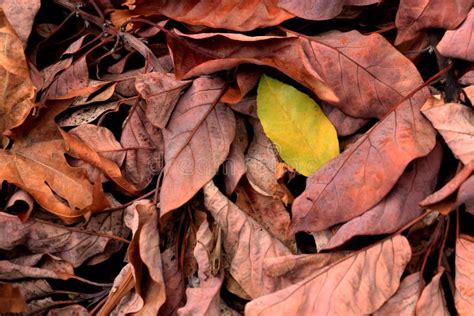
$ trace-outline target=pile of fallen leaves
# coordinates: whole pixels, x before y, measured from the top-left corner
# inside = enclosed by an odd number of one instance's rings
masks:
[[[218,1],[106,0],[0,0],[0,130],[2,141],[0,156],[0,313],[67,315],[241,315],[442,315],[447,314],[474,315],[474,174],[474,12],[472,0],[286,0]]]

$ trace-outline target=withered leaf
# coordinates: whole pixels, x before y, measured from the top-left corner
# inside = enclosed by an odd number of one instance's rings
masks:
[[[199,282],[198,286],[194,288],[186,288],[186,305],[182,307],[178,310],[178,315],[182,316],[187,315],[203,315],[216,316],[220,315],[219,310],[220,295],[220,290],[223,280],[223,271],[221,270],[218,275],[214,276],[211,272],[212,266],[210,251],[213,246],[213,235],[210,230],[208,222],[204,221],[200,226],[196,234],[197,243],[194,249],[194,254],[199,268],[198,272]]]
[[[172,53],[177,77],[187,78],[198,75],[212,73],[219,70],[228,69],[243,63],[251,63],[270,66],[275,68],[312,90],[319,98],[333,104],[345,113],[354,117],[382,117],[398,101],[423,81],[414,65],[379,34],[363,35],[357,31],[345,32],[333,31],[312,37],[294,36],[291,32],[288,37],[268,36],[252,37],[239,34],[209,33],[190,35],[175,32],[173,36],[168,35],[167,40]]]
[[[386,316],[388,315],[393,316],[403,315],[410,316],[408,315],[415,316],[415,311],[416,303],[419,297],[421,291],[423,287],[424,282],[419,271],[406,277],[401,281],[400,286],[396,293],[376,312],[375,311],[374,316]]]
[[[292,231],[318,231],[348,220],[360,215],[378,203],[392,188],[407,166],[413,159],[427,155],[435,145],[435,132],[427,121],[418,110],[424,100],[424,92],[420,92],[414,97],[404,102],[341,154],[332,160],[308,178],[306,189],[295,201],[292,207]],[[387,164],[391,167],[386,168]]]
[[[246,171],[245,156],[244,154],[248,146],[248,137],[247,133],[245,120],[240,116],[236,116],[236,131],[234,139],[231,145],[229,150],[229,154],[223,166],[224,170],[224,179],[225,193],[230,196],[236,188],[240,180]]]
[[[472,238],[466,238],[466,236],[461,235],[456,242],[456,249],[455,266],[456,270],[455,283],[456,290],[455,295],[455,303],[457,311],[460,315],[468,315],[473,312],[474,304],[474,243]]]
[[[284,21],[293,17],[290,13],[276,6],[275,1],[271,0],[260,0],[244,1],[226,0],[216,3],[209,0],[197,2],[190,0],[184,0],[179,2],[167,1],[162,0],[151,2],[144,0],[137,0],[129,2],[134,9],[121,18],[114,23],[122,24],[127,17],[135,15],[146,15],[158,14],[163,15],[175,20],[194,25],[203,25],[215,28],[223,28],[242,31],[248,31],[256,28],[276,25]]]
[[[170,74],[157,72],[150,72],[136,77],[135,84],[137,91],[147,104],[145,112],[148,119],[156,128],[165,128],[168,121],[182,91],[192,83],[189,81],[182,81],[176,80],[174,74]]]
[[[272,278],[265,274],[263,270],[263,263],[266,258],[276,257],[290,255],[291,251],[281,242],[266,231],[263,227],[250,217],[224,196],[211,181],[204,188],[204,204],[216,221],[222,227],[223,233],[223,245],[226,255],[226,260],[230,263],[229,271],[233,278],[237,281],[244,291],[254,298],[271,293],[284,287],[290,284],[280,278]]]
[[[383,200],[363,214],[342,225],[324,248],[328,249],[337,247],[355,236],[362,235],[372,235],[392,233],[418,216],[422,214],[422,209],[418,204],[425,196],[433,191],[435,187],[438,173],[441,164],[442,154],[441,146],[438,145],[428,156],[417,159],[410,164],[393,189]]]
[[[23,223],[15,216],[0,212],[0,230],[1,236],[0,245],[0,249],[7,250],[11,250],[17,247],[24,247],[33,253],[40,254],[49,254],[59,257],[77,267],[93,256],[100,254],[114,241],[104,236],[98,236],[97,233],[107,234],[111,233],[117,236],[126,237],[129,231],[127,228],[123,227],[123,211],[104,214],[99,214],[95,216],[83,227],[73,227],[76,229],[71,230],[65,227],[51,223],[44,222],[31,218],[27,222]]]
[[[219,167],[225,160],[228,155],[230,145],[235,137],[235,118],[233,112],[219,101],[224,88],[224,83],[221,79],[215,78],[202,77],[195,80],[192,85],[180,99],[170,119],[167,128],[163,130],[165,149],[165,165],[162,185],[160,194],[161,216],[185,203],[197,193],[205,183],[212,179]]]
[[[0,284],[0,313],[4,313],[8,314],[11,313],[23,313],[26,309],[26,302],[19,288],[11,284]]]
[[[443,137],[451,150],[458,159],[462,161],[464,165],[467,165],[474,162],[474,109],[464,105],[456,103],[439,104],[427,102],[421,109],[422,113],[427,117],[435,128]]]
[[[447,308],[446,303],[445,295],[440,283],[440,280],[444,272],[444,268],[441,268],[439,272],[435,275],[427,286],[423,290],[416,305],[416,315],[450,315]]]
[[[401,0],[400,5],[398,9],[395,23],[398,30],[397,36],[395,44],[399,45],[405,42],[416,40],[420,35],[423,30],[430,28],[454,29],[464,20],[472,5],[471,0],[457,0],[453,1],[435,0]]]
[[[377,244],[366,250],[352,254],[345,259],[321,269],[302,281],[281,290],[253,300],[246,305],[245,310],[246,315],[270,315],[281,314],[294,315],[298,314],[313,315],[324,315],[335,314],[339,315],[362,314],[369,314],[375,312],[398,288],[401,276],[411,256],[410,246],[405,237],[397,236]]]
[[[24,121],[31,110],[35,105],[35,96],[36,90],[31,80],[26,59],[23,50],[22,43],[13,29],[6,17],[4,11],[0,8],[0,82],[0,89],[2,92],[0,95],[0,133],[19,125]]]
[[[442,39],[437,46],[438,51],[443,55],[447,57],[465,59],[463,60],[474,61],[474,34],[473,30],[474,18],[474,9],[471,9],[466,19],[457,29],[452,31],[448,30],[444,35]]]
[[[122,147],[109,129],[91,124],[83,124],[69,131],[70,134],[76,137],[88,146],[97,152],[103,157],[114,162],[117,166],[121,166],[125,157],[125,153],[122,149]],[[86,168],[89,180],[92,182],[99,180],[103,182],[107,180],[106,178],[99,169],[89,164],[86,164]],[[73,164],[75,166],[83,166],[85,163],[81,161]]]
[[[34,19],[41,5],[41,0],[0,0],[0,6],[4,12],[8,20],[23,44],[23,47],[26,48],[28,38],[32,29]]]
[[[154,176],[162,170],[164,163],[164,144],[163,135],[161,130],[153,126],[147,118],[143,110],[138,106],[129,116],[123,129],[120,142],[124,148],[130,148],[126,152],[126,156],[125,163],[123,168],[125,176],[140,189],[142,189],[149,185]]]
[[[31,146],[9,151],[0,150],[0,179],[16,185],[30,194],[43,208],[56,215],[66,222],[71,223],[80,219],[85,212],[92,211],[91,207],[95,208],[94,203],[99,200],[104,200],[103,192],[97,191],[87,179],[83,169],[75,168],[68,165],[64,156],[66,150],[61,140],[52,140],[32,144]]]
[[[67,280],[74,277],[74,270],[72,264],[52,255],[34,254],[36,255],[29,255],[8,260],[0,260],[0,278],[4,280],[14,280],[28,278],[36,278],[41,279],[46,278],[63,280]]]

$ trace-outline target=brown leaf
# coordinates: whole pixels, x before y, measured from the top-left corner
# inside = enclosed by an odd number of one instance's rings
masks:
[[[132,194],[137,194],[139,191],[135,186],[122,176],[119,166],[113,161],[98,153],[92,148],[76,137],[62,130],[60,130],[62,136],[63,136],[68,153],[74,157],[81,159],[93,166],[99,169],[125,192]]]
[[[447,309],[445,295],[444,297],[444,292],[440,284],[440,279],[444,272],[442,267],[439,272],[433,277],[431,281],[423,290],[416,305],[416,315],[450,315]]]
[[[321,99],[334,105],[350,116],[364,118],[381,117],[415,87],[422,83],[422,79],[414,65],[379,34],[363,35],[356,31],[344,33],[335,31],[312,37],[298,36],[282,37],[272,36],[251,37],[238,34],[208,33],[188,35],[174,32],[166,37],[172,53],[177,77],[187,78],[198,75],[212,73],[218,70],[229,69],[243,63],[251,63],[273,67],[309,88]]]
[[[409,316],[415,316],[415,311],[416,303],[419,297],[421,291],[423,287],[424,282],[419,271],[406,277],[401,281],[400,286],[396,293],[378,310],[374,314],[374,316],[396,316],[400,315]]]
[[[8,151],[0,150],[0,179],[16,185],[27,192],[45,209],[61,218],[64,222],[71,223],[80,219],[85,212],[93,211],[94,203],[98,200],[104,200],[103,192],[99,193],[87,179],[84,170],[69,166],[64,158],[65,147],[61,140],[48,141],[35,143],[28,147]]]
[[[440,53],[446,57],[463,59],[470,61],[474,61],[474,34],[473,30],[474,18],[474,9],[471,9],[466,19],[457,29],[452,31],[448,30],[444,35],[441,41],[438,43],[437,48]]]
[[[398,32],[395,45],[399,45],[404,42],[416,40],[425,29],[431,28],[454,29],[464,20],[472,5],[471,0],[457,0],[453,1],[435,0],[401,0],[397,14],[395,23],[397,27]]]
[[[194,255],[199,266],[198,275],[199,281],[198,286],[186,288],[186,305],[182,307],[178,310],[178,315],[182,316],[187,315],[200,315],[219,316],[220,312],[219,307],[220,297],[219,295],[223,280],[223,276],[222,269],[216,277],[211,273],[212,267],[210,252],[213,246],[213,236],[211,231],[210,231],[208,222],[204,221],[200,226],[196,234],[197,243],[194,249]]]
[[[118,166],[121,166],[125,157],[125,151],[121,151],[122,147],[109,129],[91,124],[83,124],[69,131],[70,134],[76,137],[85,144],[105,158],[113,162]],[[91,182],[99,180],[103,182],[107,181],[107,179],[103,173],[97,168],[82,161],[74,161],[73,166],[85,167],[87,171],[88,177]]]
[[[9,198],[5,208],[9,212],[15,214],[24,222],[28,219],[33,209],[34,204],[34,200],[28,193],[23,190],[18,190]]]
[[[381,2],[381,0],[309,0],[305,1],[291,0],[278,0],[278,6],[286,10],[296,16],[309,20],[326,20],[331,19],[341,14],[344,6],[359,6],[368,5]]]
[[[245,156],[244,154],[248,146],[248,137],[246,127],[246,122],[242,117],[238,116],[236,118],[236,131],[234,139],[230,147],[228,156],[224,163],[223,169],[224,177],[224,181],[225,193],[230,196],[236,188],[240,180],[246,171]]]
[[[97,233],[107,234],[108,232],[121,237],[125,238],[130,230],[123,227],[123,211],[117,211],[111,213],[95,215],[84,227],[75,227],[71,230],[66,227],[51,223],[40,221],[34,218],[30,218],[27,222],[23,223],[15,216],[0,212],[0,249],[7,250],[11,250],[17,247],[24,247],[33,253],[40,254],[50,254],[61,258],[70,263],[75,267],[82,265],[85,261],[94,256],[103,253],[114,240],[106,237],[97,236]]]
[[[464,165],[467,165],[474,162],[474,109],[464,105],[456,103],[448,103],[439,105],[427,102],[421,109],[422,113],[428,118],[436,130],[441,134],[451,150],[458,159],[462,161]]]
[[[456,246],[455,269],[456,269],[455,282],[456,289],[455,294],[455,305],[459,315],[468,315],[472,313],[474,306],[474,241],[470,238],[466,238],[461,235],[456,241]]]
[[[120,103],[116,102],[108,102],[110,103],[100,104],[87,105],[78,109],[75,111],[59,118],[58,121],[58,125],[61,127],[65,127],[76,126],[93,122],[95,120],[100,116],[105,113],[112,111],[117,111],[119,107]]]
[[[248,31],[256,28],[276,25],[294,16],[280,8],[278,8],[274,0],[259,0],[247,1],[225,0],[217,3],[209,0],[205,1],[196,2],[189,0],[185,0],[178,2],[160,0],[151,2],[144,0],[132,0],[127,3],[133,10],[126,12],[125,18],[123,17],[114,23],[121,24],[131,16],[142,15],[146,16],[151,15],[163,15],[178,21],[194,25],[203,25],[215,28],[223,28],[241,31]]]
[[[228,90],[224,94],[221,99],[223,103],[235,104],[240,102],[250,91],[256,87],[262,74],[262,70],[252,65],[243,65],[239,67],[238,66],[235,80],[235,84],[229,86]]]
[[[465,203],[466,205],[466,211],[474,215],[474,175],[471,175],[460,187],[458,191],[455,203],[455,207],[459,207],[461,205]]]
[[[348,136],[353,134],[369,122],[369,119],[359,118],[355,118],[345,114],[339,109],[324,102],[321,102],[321,107],[324,112],[336,129],[338,136]]]
[[[296,199],[292,207],[292,230],[297,231],[318,231],[359,216],[382,200],[395,184],[407,166],[413,159],[427,155],[435,145],[435,133],[427,120],[423,118],[418,109],[424,100],[424,93],[420,92],[412,98],[404,102],[340,155],[325,165],[308,178],[305,191]]]
[[[24,54],[21,40],[19,39],[6,17],[3,9],[0,9],[0,41],[1,45],[0,54],[0,80],[1,84],[0,89],[2,92],[0,96],[0,133],[17,126],[22,123],[35,105],[34,103],[36,90],[31,80],[26,59]]]
[[[51,295],[54,291],[47,281],[42,279],[37,280],[31,280],[19,282],[15,282],[15,286],[18,286],[21,292],[24,297],[28,301],[32,299],[44,297]]]
[[[179,265],[179,259],[174,248],[174,247],[166,249],[162,254],[163,276],[165,285],[166,299],[164,305],[160,308],[159,315],[160,316],[177,315],[177,311],[185,297],[185,289],[184,284],[183,273]]]
[[[229,263],[229,272],[242,288],[247,293],[253,298],[272,293],[289,285],[285,280],[270,277],[263,272],[263,262],[267,258],[291,255],[291,251],[287,248],[277,239],[272,236],[259,224],[241,210],[223,195],[211,181],[204,188],[204,203],[218,224],[222,227],[223,233],[223,246],[225,251],[226,259]]]
[[[438,145],[428,156],[416,160],[409,165],[392,190],[383,200],[363,214],[342,225],[324,248],[329,249],[340,246],[355,236],[366,235],[373,235],[393,233],[418,216],[422,214],[423,210],[418,204],[426,195],[433,191],[436,185],[438,172],[441,164],[442,154],[441,146]]]
[[[289,213],[284,206],[282,202],[278,199],[262,195],[257,192],[250,186],[244,182],[236,189],[237,199],[235,204],[243,211],[266,229],[270,233],[288,246],[289,249],[295,249],[295,242],[293,236],[288,235],[288,229],[290,222],[290,218]]]
[[[126,153],[126,158],[123,170],[126,177],[141,190],[149,185],[154,176],[162,170],[164,163],[164,143],[162,131],[152,125],[145,115],[142,109],[138,106],[130,115],[126,124],[123,129],[120,142],[124,148],[131,148]]]
[[[141,200],[127,207],[124,222],[132,231],[133,237],[128,249],[128,260],[131,264],[125,267],[114,284],[115,291],[111,291],[107,300],[98,313],[100,316],[109,315],[113,309],[117,306],[117,310],[113,314],[123,315],[123,308],[132,308],[133,310],[127,312],[137,312],[141,315],[157,315],[160,308],[164,303],[166,298],[164,280],[162,272],[163,269],[159,244],[160,242],[158,228],[158,213],[154,204],[147,200]],[[127,304],[119,304],[121,299],[124,299]],[[128,293],[133,289],[134,293]]]
[[[0,284],[0,313],[23,313],[26,309],[26,302],[19,288],[11,284]]]
[[[228,107],[218,102],[225,86],[223,81],[217,78],[202,77],[195,80],[192,85],[180,99],[171,117],[167,127],[163,132],[165,147],[165,165],[162,185],[160,194],[161,216],[181,206],[195,195],[215,174],[228,155],[230,145],[235,135],[235,118],[233,113]]]
[[[0,278],[3,280],[15,280],[27,278],[34,278],[41,279],[46,278],[62,280],[67,280],[74,277],[74,270],[72,264],[57,257],[49,255],[36,254],[34,255],[29,255],[8,260],[0,260]]]
[[[411,256],[410,246],[405,237],[397,236],[375,245],[366,250],[352,254],[345,259],[320,270],[302,281],[271,294],[255,299],[246,305],[245,310],[246,315],[333,315],[369,314],[375,312],[391,295],[395,293],[399,285],[401,276]]]
[[[0,6],[11,25],[22,42],[25,49],[27,45],[27,41],[33,26],[34,19],[41,5],[41,0],[0,0]]]
[[[69,315],[78,316],[89,316],[90,314],[86,308],[82,306],[77,304],[72,304],[74,305],[69,305],[65,307],[60,308],[56,308],[49,311],[47,315],[50,316],[71,316]]]
[[[138,75],[135,80],[135,87],[141,97],[145,100],[147,105],[145,112],[148,119],[156,128],[165,128],[173,110],[180,97],[182,91],[190,85],[191,81],[182,81],[176,80],[174,74],[169,74],[157,72],[149,72],[149,73]]]
[[[67,99],[87,93],[91,93],[100,87],[94,87],[91,89],[87,89],[89,84],[89,76],[88,69],[85,57],[82,57],[68,66],[54,78],[54,79],[42,98],[44,100]]]

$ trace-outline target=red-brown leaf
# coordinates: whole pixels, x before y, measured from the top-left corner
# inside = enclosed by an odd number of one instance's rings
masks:
[[[456,268],[455,285],[456,289],[455,296],[455,303],[457,311],[460,315],[468,315],[472,313],[474,309],[474,241],[470,238],[461,235],[456,242],[456,247],[455,270]]]
[[[448,30],[444,35],[441,41],[438,43],[437,48],[440,53],[446,57],[464,59],[473,62],[474,60],[474,34],[473,30],[474,24],[474,9],[471,9],[466,19],[457,29],[452,31]]]
[[[225,86],[223,81],[217,78],[202,77],[195,80],[192,85],[180,99],[171,117],[167,127],[163,132],[165,147],[165,165],[162,185],[160,194],[161,216],[174,209],[178,208],[194,196],[215,174],[228,155],[230,145],[235,137],[235,118],[233,112],[223,104],[218,102]]]

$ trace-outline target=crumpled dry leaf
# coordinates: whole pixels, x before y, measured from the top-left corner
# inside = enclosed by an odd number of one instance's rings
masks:
[[[420,35],[423,30],[430,28],[454,29],[464,20],[472,5],[472,0],[455,0],[451,1],[437,0],[401,0],[397,14],[395,23],[397,27],[398,31],[395,45],[399,45],[405,42],[416,40]]]
[[[421,276],[420,272],[416,272],[407,276],[401,281],[400,286],[395,294],[378,310],[374,314],[374,316],[396,316],[400,315],[409,316],[415,316],[415,311],[416,303],[422,290],[424,281]]]
[[[187,315],[197,315],[220,316],[219,306],[220,300],[220,290],[222,285],[224,273],[221,269],[216,276],[212,274],[212,258],[210,255],[213,245],[213,235],[206,220],[200,226],[196,234],[197,243],[194,249],[194,254],[199,268],[198,273],[199,283],[195,288],[190,287],[186,289],[186,305],[182,307],[178,310],[178,315],[182,316]]]
[[[103,171],[105,175],[121,188],[125,192],[131,194],[136,194],[140,191],[135,186],[122,176],[119,166],[113,161],[98,153],[90,146],[72,134],[61,130],[60,131],[63,137],[67,151],[72,157],[78,158]]]
[[[50,140],[52,141],[37,142],[28,147],[8,151],[0,150],[0,179],[16,185],[30,194],[43,208],[56,215],[68,224],[77,221],[87,212],[96,210],[98,206],[100,209],[105,208],[104,204],[105,198],[102,191],[97,190],[87,179],[84,170],[69,166],[63,154],[65,150],[64,143],[60,140]],[[101,205],[97,205],[97,201],[102,201]]]
[[[173,110],[180,97],[182,91],[190,85],[192,81],[184,81],[176,80],[174,74],[170,74],[157,72],[149,72],[149,73],[138,75],[135,80],[135,87],[140,96],[145,100],[147,105],[145,112],[148,119],[155,127],[163,129],[167,124]]]
[[[74,230],[55,224],[41,221],[31,218],[23,224],[16,216],[0,212],[0,249],[7,250],[11,250],[21,246],[36,254],[50,254],[61,258],[70,263],[76,268],[90,258],[102,253],[113,243],[118,243],[119,241],[110,239],[105,236],[98,236],[97,233],[107,234],[112,233],[113,235],[125,238],[129,232],[127,228],[123,226],[123,211],[117,211],[111,213],[95,215],[84,227],[74,227]]]
[[[236,116],[236,131],[234,139],[230,147],[228,156],[224,163],[223,170],[225,193],[230,196],[236,188],[240,180],[246,171],[245,156],[244,154],[247,149],[248,145],[248,137],[245,120],[241,116]]]
[[[28,219],[30,215],[33,210],[34,202],[33,198],[25,191],[21,189],[17,191],[9,198],[5,208],[9,212],[15,214],[24,222]]]
[[[202,77],[195,80],[192,85],[180,99],[171,117],[167,127],[163,132],[165,147],[165,165],[160,196],[161,216],[181,206],[195,195],[215,174],[228,155],[230,145],[235,137],[235,118],[233,112],[219,101],[225,86],[221,79],[215,78]]]
[[[120,167],[125,159],[125,152],[120,144],[115,138],[111,131],[107,128],[90,124],[83,124],[71,130],[68,133],[74,136],[95,151],[99,153],[99,155],[113,162]],[[73,166],[85,167],[87,171],[88,177],[91,182],[94,182],[99,180],[103,182],[107,181],[106,176],[101,171],[101,170],[93,166],[82,161],[74,161]]]
[[[427,121],[418,110],[424,100],[424,91],[420,91],[412,98],[404,102],[341,154],[329,162],[308,178],[305,191],[294,201],[292,208],[292,231],[318,231],[348,220],[360,215],[378,203],[392,188],[407,166],[413,159],[427,155],[435,146],[435,132]],[[385,167],[390,164],[390,168]]]
[[[74,277],[74,268],[71,263],[65,261],[56,256],[39,254],[35,254],[15,258],[10,260],[0,260],[0,278],[3,280],[20,280],[26,278],[34,278],[41,279],[46,278],[62,280],[67,280]]]
[[[90,314],[86,308],[82,306],[77,304],[72,304],[74,305],[69,305],[65,307],[53,309],[49,311],[47,315],[50,316],[89,316]]]
[[[385,234],[394,232],[421,214],[423,210],[418,204],[425,196],[434,190],[437,182],[437,176],[440,168],[442,157],[442,150],[440,144],[427,156],[416,160],[409,165],[392,190],[383,200],[360,216],[355,218],[344,224],[339,228],[337,232],[323,249],[329,249],[338,247],[355,236]]]
[[[474,241],[466,236],[461,235],[456,241],[456,249],[455,265],[456,269],[455,282],[456,291],[455,292],[455,305],[459,315],[468,315],[472,313],[474,306]]]
[[[464,165],[469,165],[470,163],[474,163],[474,109],[464,105],[456,103],[450,103],[440,104],[427,102],[421,109],[422,113],[428,118],[436,130],[441,134],[451,150],[458,159],[462,161]]]
[[[281,242],[266,231],[263,227],[250,217],[224,196],[212,182],[210,182],[204,186],[204,203],[218,224],[222,227],[223,233],[223,247],[225,251],[225,260],[229,262],[229,272],[242,288],[247,293],[253,298],[272,293],[289,285],[289,283],[281,278],[272,278],[265,274],[263,270],[263,262],[267,258],[291,255],[291,251]]]
[[[235,76],[235,84],[229,85],[228,89],[222,97],[221,100],[225,103],[234,104],[238,103],[253,89],[257,86],[259,80],[262,73],[261,69],[257,68],[253,65],[243,65],[237,68],[237,72]]]
[[[446,31],[441,41],[438,43],[437,48],[440,53],[446,57],[463,59],[469,61],[474,62],[474,34],[473,30],[474,18],[474,9],[471,9],[465,21],[455,30],[449,31],[451,30]]]
[[[245,306],[245,315],[271,315],[280,314],[295,315],[299,314],[310,315],[334,315],[369,314],[375,312],[398,288],[401,276],[411,256],[410,246],[405,237],[396,236],[373,246],[366,250],[349,255],[346,259],[339,261],[320,270],[302,281],[281,290],[253,300]]]
[[[147,200],[140,200],[127,207],[124,222],[132,231],[133,237],[128,249],[128,260],[130,264],[124,267],[114,283],[114,290],[110,292],[107,300],[97,314],[103,316],[111,314],[116,315],[123,315],[123,313],[137,312],[140,315],[157,315],[160,308],[165,302],[166,297],[164,280],[162,272],[163,269],[159,244],[158,219],[158,213],[154,204]],[[134,292],[130,292],[133,288]]]
[[[438,273],[434,276],[428,285],[423,289],[416,305],[416,315],[450,315],[446,305],[445,295],[440,283],[440,279],[444,272],[444,268],[441,268]]]
[[[0,96],[0,134],[7,130],[20,125],[26,118],[35,105],[35,96],[36,90],[31,80],[26,59],[23,50],[22,42],[18,37],[6,17],[4,11],[0,7],[0,41],[1,45],[0,54],[0,89],[2,92]]]
[[[185,296],[185,289],[182,269],[179,266],[179,259],[173,246],[162,252],[163,275],[165,286],[166,298],[165,302],[159,311],[159,316],[177,315],[177,309],[181,306]]]

